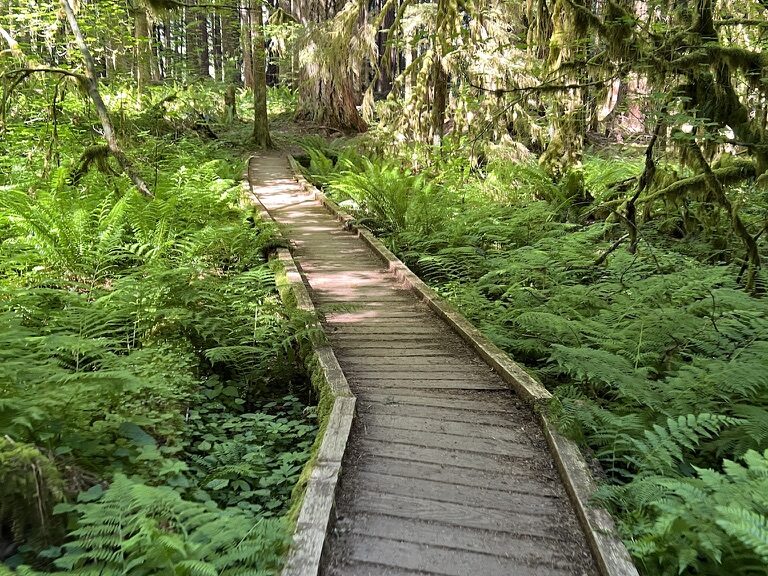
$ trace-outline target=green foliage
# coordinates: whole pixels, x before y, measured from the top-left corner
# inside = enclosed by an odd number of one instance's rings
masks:
[[[766,563],[761,551],[765,512],[755,486],[745,492],[733,511],[714,510],[729,503],[727,484],[709,486],[710,502],[700,495],[687,499],[683,492],[710,474],[730,473],[733,461],[749,458],[756,472],[754,451],[763,452],[768,444],[768,388],[764,370],[768,349],[768,302],[747,293],[737,284],[737,264],[705,264],[700,243],[669,238],[666,221],[651,222],[641,230],[643,241],[635,254],[610,248],[623,231],[619,223],[592,221],[601,208],[600,203],[584,209],[535,164],[490,166],[488,174],[470,178],[462,169],[447,175],[450,164],[439,165],[441,191],[430,195],[431,210],[444,216],[432,229],[410,225],[395,231],[386,212],[372,208],[364,192],[398,169],[388,162],[371,160],[381,168],[361,170],[353,177],[329,175],[327,190],[337,198],[357,194],[360,214],[368,214],[405,262],[460,309],[493,340],[555,392],[551,415],[565,433],[588,447],[601,464],[607,477],[600,499],[618,517],[629,548],[648,573],[745,574],[764,573]],[[590,159],[584,163],[587,191],[609,203],[615,201],[616,183],[631,177],[635,161]],[[677,497],[676,509],[666,505]]]
[[[741,459],[744,464],[725,459],[722,464],[723,472],[695,467],[690,476],[674,478],[656,475],[635,478],[632,482],[620,487],[604,487],[599,494],[600,499],[612,506],[621,505],[632,508],[633,515],[623,519],[621,526],[631,551],[649,573],[674,574],[690,571],[700,574],[744,573],[763,573],[768,556],[768,449],[763,454],[750,450]]]
[[[0,437],[0,476],[3,480],[0,490],[0,538],[13,540],[20,544],[27,541],[38,547],[44,547],[61,537],[62,527],[61,523],[51,517],[53,507],[64,498],[64,486],[60,474],[51,460],[42,454],[33,445],[16,443],[5,437]],[[11,534],[3,534],[3,528],[10,528]]]
[[[274,574],[280,565],[282,554],[288,542],[286,526],[281,520],[258,519],[237,509],[222,510],[215,507],[184,500],[177,492],[168,486],[154,487],[133,481],[122,475],[116,475],[110,487],[98,496],[98,500],[57,506],[58,513],[73,513],[77,518],[77,528],[71,532],[72,540],[64,546],[64,554],[54,562],[57,567],[66,571],[61,574],[86,575],[105,574],[127,576],[173,574],[188,576],[237,576]]]
[[[209,402],[202,403],[188,414],[187,453],[191,461],[191,472],[195,483],[202,488],[194,493],[194,497],[202,501],[212,500],[223,506],[236,507],[264,517],[278,516],[286,513],[292,490],[310,454],[316,431],[313,410],[307,408],[293,395],[260,406],[260,413],[237,413],[229,404],[238,391],[232,387],[226,388],[219,384],[207,389],[205,395]]]
[[[434,200],[442,194],[440,188],[431,185],[424,176],[408,173],[396,164],[372,161],[365,157],[356,155],[348,150],[339,152],[335,159],[329,158],[328,151],[310,143],[304,143],[310,159],[308,171],[313,183],[326,188],[333,197],[357,216],[358,222],[386,235],[414,234],[425,237],[441,228],[448,213],[444,204]]]
[[[151,137],[143,131],[129,153],[156,170],[152,199],[143,198],[112,170],[91,170],[75,181],[68,177],[87,135],[75,122],[61,121],[58,129],[62,166],[45,173],[39,169],[48,150],[30,144],[30,134],[12,123],[2,147],[28,147],[27,170],[0,171],[0,424],[0,473],[14,478],[0,496],[0,531],[19,545],[7,565],[31,564],[20,573],[52,569],[51,562],[71,574],[276,574],[290,529],[284,516],[318,428],[298,348],[316,329],[303,314],[285,309],[279,299],[265,254],[277,241],[272,227],[254,218],[242,201],[238,158],[221,146],[192,137]],[[87,114],[73,97],[62,100],[66,111]],[[122,119],[134,129],[147,119],[140,115]],[[60,515],[51,515],[54,504],[76,499],[79,504],[59,506]]]
[[[330,183],[329,190],[335,197],[342,199],[351,199],[361,214],[361,220],[369,221],[384,233],[396,233],[416,227],[421,228],[428,228],[430,224],[428,204],[436,192],[422,177],[409,174],[394,164],[375,163],[364,157],[359,166],[351,170],[344,170]],[[418,229],[422,233],[429,233],[429,229]]]

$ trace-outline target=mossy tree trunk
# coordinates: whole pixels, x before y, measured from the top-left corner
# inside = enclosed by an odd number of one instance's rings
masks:
[[[85,87],[89,97],[93,103],[102,126],[103,134],[111,153],[115,158],[120,166],[142,195],[150,197],[154,196],[148,186],[118,144],[113,125],[107,108],[101,96],[95,62],[80,29],[76,14],[69,0],[60,0],[67,21],[83,58],[85,73]]]
[[[144,7],[138,7],[135,12],[135,74],[137,86],[137,92],[141,94],[145,86],[152,78],[152,57],[151,53],[152,49],[149,21]]]
[[[556,0],[552,12],[552,31],[548,49],[548,64],[555,83],[564,87],[553,93],[548,111],[548,121],[550,128],[550,141],[539,162],[555,179],[568,178],[568,196],[579,197],[583,191],[583,175],[580,174],[586,125],[585,121],[582,90],[579,86],[582,77],[574,71],[572,64],[574,60],[582,56],[583,44],[586,28],[579,19],[577,14],[572,11],[568,0]]]
[[[301,0],[293,5],[293,18],[307,27],[308,32],[299,48],[298,101],[296,117],[318,123],[326,127],[346,131],[367,131],[367,125],[358,111],[357,106],[360,102],[360,92],[354,77],[361,71],[364,59],[352,65],[350,51],[350,38],[340,32],[341,28],[347,30],[350,22],[357,21],[360,12],[366,7],[362,4],[356,6],[357,12],[350,10],[344,13],[335,2],[322,3],[317,0]],[[349,19],[336,20],[337,16]]]

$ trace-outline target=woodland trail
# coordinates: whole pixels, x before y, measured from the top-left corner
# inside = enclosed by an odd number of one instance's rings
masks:
[[[248,169],[253,191],[293,245],[293,253],[323,320],[324,328],[357,401],[357,411],[343,465],[336,510],[336,521],[323,563],[325,576],[410,576],[435,574],[461,576],[593,575],[597,573],[582,532],[531,409],[517,397],[468,345],[409,290],[403,288],[358,236],[343,230],[335,219],[294,181],[285,156],[265,154],[253,158]]]

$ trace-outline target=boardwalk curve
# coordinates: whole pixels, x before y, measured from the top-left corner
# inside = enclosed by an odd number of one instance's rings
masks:
[[[337,493],[335,526],[326,544],[322,572],[328,576],[408,576],[436,574],[462,576],[590,575],[599,573],[551,456],[544,435],[528,405],[519,399],[481,357],[391,272],[360,238],[341,228],[335,218],[293,180],[284,156],[262,155],[253,158],[249,167],[252,191],[292,243],[294,256],[318,311],[322,314],[324,329],[357,402],[357,412],[342,466],[341,483]]]

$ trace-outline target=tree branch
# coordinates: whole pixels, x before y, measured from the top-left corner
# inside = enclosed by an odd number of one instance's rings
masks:
[[[665,187],[644,198],[643,202],[652,202],[659,198],[666,196],[678,196],[692,189],[706,186],[709,178],[707,174],[702,173],[676,181],[672,184]],[[754,164],[750,161],[735,162],[735,165],[722,168],[712,169],[710,170],[720,184],[734,184],[755,176],[756,172]]]
[[[64,69],[47,67],[30,67],[26,68],[17,68],[0,75],[3,78],[13,78],[20,75],[22,80],[30,76],[35,73],[44,73],[57,74],[75,78],[82,82],[87,82],[87,79],[84,75]]]
[[[80,29],[75,13],[69,0],[61,0],[61,4],[85,64],[85,87],[89,96],[93,102],[102,126],[104,138],[108,145],[110,151],[120,166],[142,195],[152,198],[154,196],[143,179],[119,146],[107,108],[101,96],[99,89],[95,63],[90,51]]]
[[[15,57],[24,60],[24,55],[18,43],[8,31],[0,25],[0,36],[5,40],[9,47],[11,54]]]
[[[496,93],[500,94],[507,93],[534,92],[552,92],[561,91],[584,88],[588,87],[605,85],[613,80],[614,77],[603,80],[599,80],[583,83],[560,84],[548,83],[540,84],[536,86],[526,87],[502,88],[487,88],[483,86],[475,84],[468,80],[467,83],[474,88],[482,91]]]
[[[616,250],[623,242],[629,238],[629,234],[625,234],[619,238],[604,252],[600,256],[595,262],[592,266],[600,266],[606,260],[608,256]]]

